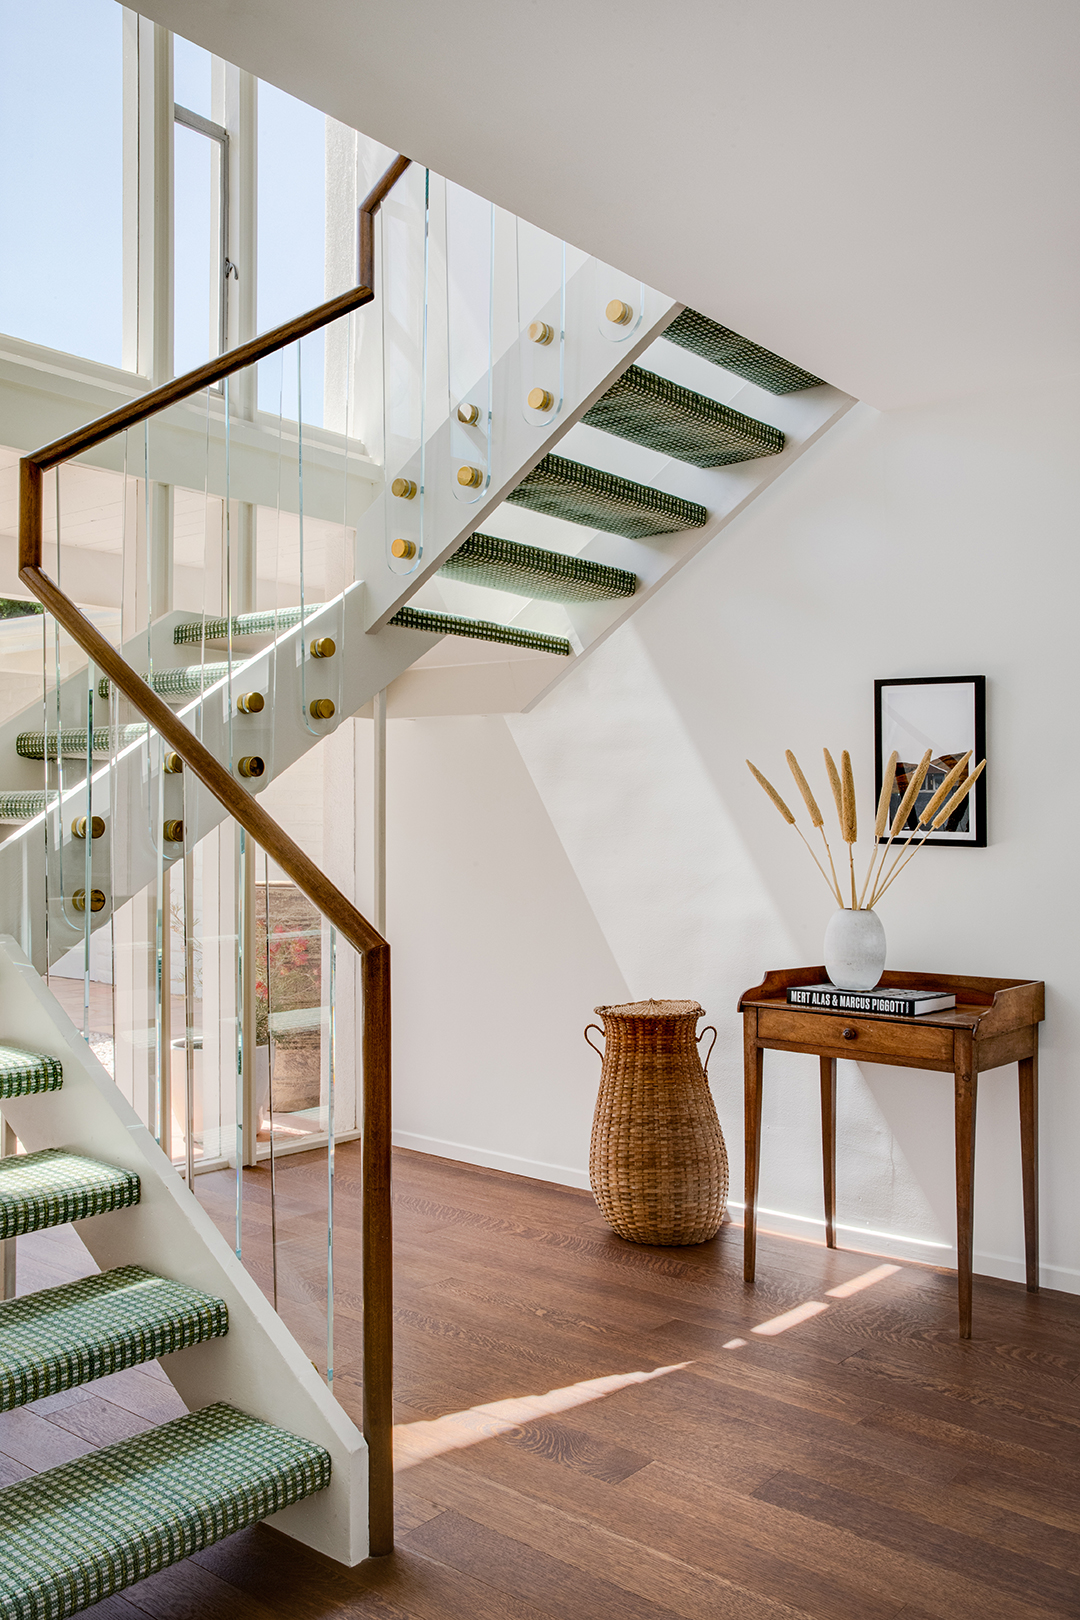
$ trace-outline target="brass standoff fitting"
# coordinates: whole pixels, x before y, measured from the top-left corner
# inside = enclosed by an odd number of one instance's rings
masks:
[[[542,345],[549,345],[553,340],[555,334],[554,329],[548,322],[535,321],[528,327],[528,337],[532,342]]]
[[[265,699],[262,693],[256,691],[239,695],[237,701],[237,711],[243,714],[254,714],[262,711],[265,706]]]
[[[72,820],[71,833],[73,838],[85,840],[87,828],[87,819],[85,815]],[[105,829],[104,819],[99,816],[92,816],[91,835],[94,840],[104,835]]]
[[[312,701],[309,706],[309,712],[313,718],[325,720],[333,717],[336,711],[334,702],[328,698],[319,698]]]
[[[184,768],[183,761],[178,753],[174,752],[167,752],[164,758],[164,763],[163,767],[166,773],[171,774],[178,774],[182,773]]]
[[[392,543],[390,550],[393,557],[400,559],[411,559],[417,555],[417,548],[414,542],[403,538],[395,538]]]
[[[483,484],[484,474],[480,468],[468,465],[464,465],[458,468],[457,481],[462,487],[478,488]]]
[[[417,493],[417,485],[414,481],[401,477],[396,477],[391,484],[391,491],[394,496],[405,499],[413,499]]]
[[[105,908],[106,900],[105,893],[99,889],[91,889],[90,894],[90,912],[98,912]],[[74,909],[81,912],[86,912],[86,892],[84,888],[74,891],[71,898]]]
[[[263,759],[258,756],[244,756],[238,762],[237,769],[242,778],[258,778],[264,774],[265,766]]]
[[[481,413],[478,405],[467,403],[461,403],[457,408],[457,420],[466,425],[475,425],[479,422]]]
[[[319,659],[332,657],[336,651],[336,644],[332,638],[328,637],[314,639],[310,644],[310,653],[313,658]]]
[[[554,404],[554,396],[550,391],[536,386],[528,393],[527,400],[529,407],[537,411],[544,412],[551,410]]]
[[[613,299],[607,304],[605,312],[607,320],[618,325],[629,325],[634,316],[634,311],[632,306],[619,299]]]
[[[163,824],[163,837],[165,841],[178,843],[184,840],[184,824],[182,819],[168,819]]]

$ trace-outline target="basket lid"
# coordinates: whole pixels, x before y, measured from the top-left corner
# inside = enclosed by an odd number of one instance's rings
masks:
[[[638,1019],[684,1017],[704,1017],[704,1010],[697,1001],[685,1000],[646,1000],[626,1004],[594,1007],[595,1013],[605,1018],[634,1018]]]

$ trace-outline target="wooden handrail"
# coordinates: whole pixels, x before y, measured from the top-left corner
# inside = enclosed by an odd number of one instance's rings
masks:
[[[158,387],[147,392],[34,453],[29,459],[43,472],[102,443],[108,439],[266,357],[374,299],[374,215],[396,181],[410,165],[410,159],[398,155],[358,210],[358,286]],[[32,547],[20,526],[20,567],[33,566]],[[40,543],[36,560],[40,566]]]
[[[362,957],[363,1018],[362,1245],[363,1279],[363,1430],[369,1453],[369,1554],[376,1557],[393,1551],[392,1396],[391,1055],[390,948],[387,941],[158,696],[43,569],[42,491],[45,471],[97,445],[374,299],[374,213],[411,161],[399,155],[361,205],[358,220],[359,286],[147,393],[20,461],[19,577],[87,655],[154,728],[245,831],[279,866]]]

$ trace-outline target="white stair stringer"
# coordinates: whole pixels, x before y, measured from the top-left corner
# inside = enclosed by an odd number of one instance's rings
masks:
[[[492,372],[492,433],[490,477],[476,501],[463,500],[456,473],[462,459],[458,425],[444,419],[417,453],[396,472],[423,487],[423,550],[417,566],[408,574],[392,571],[387,561],[388,521],[407,504],[385,489],[369,506],[357,524],[356,573],[368,583],[366,627],[370,633],[378,630],[432,578],[439,568],[489,516],[674,319],[683,306],[649,288],[643,289],[644,304],[641,321],[626,341],[614,342],[600,330],[596,315],[597,261],[591,260],[566,281],[566,342],[562,408],[552,421],[538,425],[526,420],[523,408],[528,389],[523,351],[524,338],[512,344],[495,362]],[[537,312],[537,318],[557,328],[561,319],[558,295]]]
[[[780,397],[745,383],[727,400],[736,410],[779,427],[786,436],[782,453],[713,469],[700,469],[674,458],[660,462],[655,453],[580,423],[574,426],[566,455],[706,507],[709,517],[704,526],[637,540],[583,527],[573,555],[634,572],[639,584],[633,596],[589,603],[528,602],[510,619],[513,627],[569,636],[576,653],[570,659],[461,641],[452,636],[395,681],[388,694],[388,713],[396,718],[473,713],[527,712],[723,530],[858,403],[850,396],[827,384]],[[486,518],[490,532],[534,544],[544,544],[543,518],[509,502]],[[454,611],[492,617],[491,593],[482,593],[488,605],[472,610],[467,604],[470,587],[454,583]],[[644,357],[644,365],[662,365],[671,346],[660,341]],[[430,594],[442,581],[427,584],[422,606],[437,606]]]
[[[389,692],[389,713],[399,715],[527,710],[542,699],[594,647],[599,645],[849,411],[857,400],[828,384],[780,396],[748,383],[722,396],[733,409],[784,431],[783,452],[709,470],[668,458],[583,424],[581,418],[634,361],[663,374],[698,369],[697,385],[709,392],[708,378],[731,375],[659,340],[682,306],[645,287],[643,319],[626,343],[613,343],[596,321],[596,284],[603,267],[591,260],[569,279],[566,289],[566,367],[562,408],[554,421],[539,427],[524,418],[526,339],[511,345],[493,365],[491,478],[471,505],[455,482],[463,443],[458,426],[444,419],[425,442],[422,467],[419,452],[400,469],[401,475],[423,485],[423,549],[412,573],[395,572],[386,551],[396,515],[407,505],[385,488],[363,515],[357,527],[357,569],[368,581],[366,623],[370,635],[420,592],[416,605],[437,609],[438,570],[473,532],[485,529],[512,539],[525,527],[530,542],[544,544],[532,515],[504,500],[549,451],[570,435],[563,454],[706,508],[707,524],[639,541],[587,528],[574,555],[634,572],[640,582],[634,596],[582,604],[528,603],[510,621],[515,628],[570,636],[575,656],[505,659],[466,656],[408,671]],[[468,607],[467,587],[455,586],[455,610],[483,618],[492,616],[490,606]],[[538,319],[558,324],[558,298],[538,312]],[[490,604],[490,592],[477,595]]]
[[[440,639],[429,633],[389,626],[375,637],[363,633],[365,586],[359,581],[341,596],[311,612],[304,622],[234,665],[232,674],[177,711],[216,758],[227,764],[249,754],[265,759],[265,775],[242,784],[256,794],[347,718],[354,715]],[[106,906],[90,918],[94,930],[108,923],[115,910],[154,881],[162,848],[161,823],[164,818],[184,818],[187,844],[191,848],[226,817],[222,806],[190,773],[158,776],[160,743],[141,740],[128,744],[112,761],[97,762],[91,779],[92,813],[107,820],[120,812],[123,837],[92,841],[93,884],[106,894]],[[81,780],[63,792],[61,851],[46,858],[46,818],[55,829],[54,812],[34,816],[0,845],[0,931],[20,939],[39,972],[84,939],[85,916],[72,910],[69,895],[85,885],[86,841],[71,838],[71,820],[86,813],[86,784]],[[302,704],[301,665],[306,642],[329,635],[338,645],[334,660],[307,660],[307,701],[333,691],[336,711],[331,721],[309,721]],[[251,690],[270,692],[271,661],[275,659],[273,698],[259,715],[236,714],[236,695]],[[14,731],[40,728],[41,705],[36,704],[28,725],[24,715],[4,724],[9,759],[14,757]],[[198,663],[199,646],[177,647],[174,662]],[[167,867],[182,855],[182,845],[165,843],[162,857]],[[103,699],[95,712],[95,726],[107,724],[109,706]],[[47,926],[41,901],[45,892],[47,860],[50,875]],[[134,724],[140,717],[124,704],[125,718]],[[192,615],[168,615],[169,634],[173,623]],[[220,651],[207,649],[207,661],[224,657]],[[36,765],[36,786],[42,783],[42,766]]]
[[[672,577],[717,536],[858,402],[852,397],[827,384],[779,397],[748,383],[731,399],[732,408],[782,429],[786,444],[780,454],[706,470],[672,458],[640,480],[666,493],[704,506],[709,515],[706,525],[639,541],[595,530],[576,556],[629,570],[638,576],[638,589],[632,597],[606,601],[566,604],[563,609],[579,649],[576,658],[552,661],[551,679],[523,705],[526,712],[540,702],[584,655],[600,645]],[[550,611],[540,602],[526,606],[513,620],[515,627],[550,630]],[[581,432],[612,442],[597,429],[581,427]],[[598,444],[597,462],[602,464],[603,446]]]
[[[0,1034],[7,1044],[59,1058],[64,1073],[61,1090],[4,1100],[4,1116],[27,1151],[62,1147],[137,1173],[142,1191],[138,1205],[76,1223],[76,1231],[101,1269],[136,1264],[224,1299],[230,1313],[228,1334],[162,1359],[163,1369],[190,1410],[223,1401],[325,1447],[333,1461],[329,1488],[267,1520],[277,1529],[349,1567],[367,1556],[367,1449],[363,1436],[335,1399],[288,1330],[67,1017],[14,939],[0,934]]]

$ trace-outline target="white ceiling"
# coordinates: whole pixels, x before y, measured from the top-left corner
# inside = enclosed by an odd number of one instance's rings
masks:
[[[184,0],[141,0],[140,10],[245,68],[734,328],[883,409],[995,387],[1014,392],[1080,362],[1078,147],[1080,5],[1074,0],[607,0]]]

